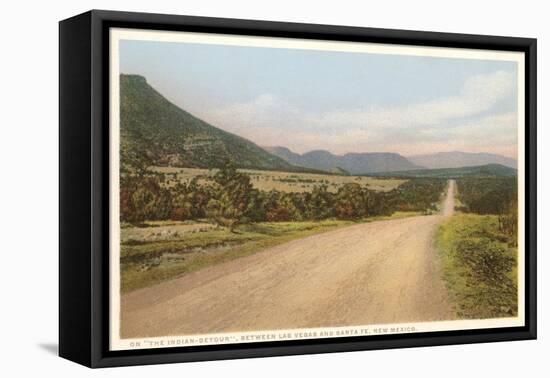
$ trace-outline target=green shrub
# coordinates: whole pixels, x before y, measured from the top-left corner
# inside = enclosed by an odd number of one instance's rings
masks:
[[[444,277],[457,309],[458,316],[462,318],[479,319],[516,316],[518,295],[517,290],[517,248],[508,245],[506,236],[499,229],[498,216],[490,215],[459,214],[450,219],[440,227],[437,238],[439,250],[442,258],[443,264]]]
[[[456,247],[457,253],[460,263],[465,265],[472,273],[474,279],[492,286],[499,287],[509,282],[508,272],[509,274],[515,265],[515,260],[512,256],[508,255],[505,247],[499,242],[486,238],[480,238],[476,239],[466,238],[458,242]]]

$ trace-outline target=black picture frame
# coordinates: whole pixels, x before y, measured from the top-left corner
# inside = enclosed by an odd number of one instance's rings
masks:
[[[242,358],[319,353],[532,339],[536,338],[536,87],[536,39],[336,26],[153,14],[93,10],[62,21],[59,25],[59,213],[59,356],[90,367],[101,367]],[[109,252],[109,31],[113,27],[312,39],[510,51],[525,52],[525,122],[526,222],[525,253],[525,326],[521,327],[321,339],[139,350],[110,351],[108,347],[109,335]]]

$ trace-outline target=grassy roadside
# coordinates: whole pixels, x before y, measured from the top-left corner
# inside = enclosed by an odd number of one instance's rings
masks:
[[[206,224],[195,228],[190,232],[189,228],[198,225],[184,225],[180,222],[151,223],[149,230],[136,227],[127,227],[122,230],[122,238],[120,259],[121,263],[121,289],[123,293],[149,286],[167,280],[172,279],[208,266],[218,264],[261,251],[267,248],[297,239],[355,224],[382,220],[397,219],[420,215],[420,212],[397,212],[390,216],[369,218],[360,222],[333,220],[297,222],[266,222],[242,225],[233,233],[227,229]],[[147,237],[143,231],[148,231]]]
[[[506,236],[499,232],[497,216],[489,215],[457,214],[440,226],[437,235],[437,243],[442,262],[444,277],[448,288],[457,308],[457,313],[460,318],[469,319],[508,317],[517,315],[517,248],[509,246]]]

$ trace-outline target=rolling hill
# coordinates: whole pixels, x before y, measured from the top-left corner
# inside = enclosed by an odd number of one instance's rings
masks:
[[[296,153],[285,147],[264,147],[265,150],[283,159],[289,163],[295,165],[330,172],[347,172],[350,174],[363,174],[377,172],[400,171],[423,168],[414,164],[409,161],[404,157],[396,153],[348,153],[344,155],[335,155],[325,150],[316,150],[301,154]]]
[[[220,167],[229,159],[239,168],[292,171],[311,171],[294,166],[283,159],[268,152],[248,140],[215,127],[174,105],[148,84],[143,76],[122,74],[120,78],[120,97],[121,161],[122,167],[151,166],[149,165],[182,167],[211,168]]]
[[[478,166],[490,164],[498,164],[512,168],[517,168],[517,160],[500,155],[487,153],[471,153],[456,151],[450,151],[424,155],[408,156],[407,159],[415,164],[429,169],[448,168],[458,168],[472,166]]]
[[[424,169],[395,172],[383,172],[372,174],[372,176],[387,177],[410,178],[442,178],[449,179],[463,177],[512,177],[517,176],[517,170],[500,164],[489,164],[487,165],[469,167],[430,169]]]

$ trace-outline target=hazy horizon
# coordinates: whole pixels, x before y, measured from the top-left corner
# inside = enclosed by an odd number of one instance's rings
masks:
[[[437,151],[426,154],[403,154],[398,151],[350,151],[342,153],[336,153],[327,149],[319,149],[319,148],[306,151],[300,153],[292,149],[285,146],[275,145],[259,145],[259,147],[264,148],[286,148],[292,152],[302,155],[313,152],[318,151],[325,151],[329,152],[334,155],[341,156],[348,154],[359,153],[396,153],[406,158],[413,157],[428,155],[433,155],[451,153],[461,153],[484,154],[491,154],[505,157],[517,160],[515,157],[511,157],[504,155],[481,151],[479,152],[472,152],[455,150]]]
[[[217,127],[248,139],[260,146],[281,146],[301,154],[314,150],[326,150],[336,155],[349,153],[390,152],[411,156],[454,151],[476,153],[491,153],[517,159],[517,68],[515,62],[341,52],[194,44],[166,42],[120,41],[120,72],[145,76],[150,85],[179,107]]]

